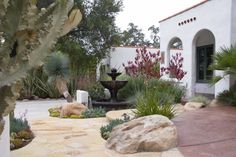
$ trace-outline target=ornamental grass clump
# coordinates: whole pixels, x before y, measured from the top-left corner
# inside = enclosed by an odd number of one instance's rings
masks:
[[[220,93],[219,94],[217,97],[217,99],[218,101],[223,103],[224,104],[233,105],[231,106],[236,106],[236,84],[234,85],[228,90],[226,90]]]
[[[210,100],[206,97],[202,95],[199,95],[195,96],[189,99],[191,100],[188,101],[195,102],[199,102],[205,104],[203,105],[208,105],[210,102]]]
[[[165,116],[169,118],[170,119],[174,117],[175,113],[175,111],[172,104],[173,104],[174,99],[173,96],[169,95],[165,93],[159,92],[154,91],[156,90],[147,90],[137,95],[136,104],[136,109],[134,112],[137,117],[141,117],[151,115],[157,114]]]
[[[144,78],[140,77],[133,77],[135,78],[130,77],[126,80],[128,80],[128,82],[123,88],[119,90],[118,94],[118,98],[122,100],[124,100],[132,97],[135,96],[136,93],[142,91],[146,88],[144,82]]]
[[[173,103],[180,103],[182,99],[185,95],[186,90],[185,87],[181,86],[177,83],[172,81],[162,80],[154,79],[150,79],[147,84],[147,89],[154,90],[156,91],[154,92],[163,93],[167,95],[171,95],[169,96],[173,97]]]

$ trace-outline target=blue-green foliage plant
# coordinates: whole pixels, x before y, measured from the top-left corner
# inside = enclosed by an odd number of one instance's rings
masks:
[[[105,109],[100,107],[99,108],[87,109],[86,111],[82,112],[81,118],[92,118],[105,117],[106,113]]]
[[[117,119],[113,119],[115,120],[111,120],[109,123],[109,124],[106,125],[101,127],[100,130],[101,137],[106,140],[110,137],[110,132],[111,134],[112,129],[118,125],[122,124],[126,122],[127,122],[127,120]]]
[[[17,133],[24,130],[29,130],[30,128],[28,121],[25,117],[16,118],[12,113],[10,116],[10,134],[13,133]]]

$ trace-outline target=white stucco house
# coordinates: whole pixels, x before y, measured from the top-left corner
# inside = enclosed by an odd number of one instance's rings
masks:
[[[206,0],[160,21],[160,35],[161,39],[160,44],[160,50],[164,55],[164,63],[162,66],[168,67],[171,55],[176,52],[181,52],[184,59],[183,67],[184,71],[187,71],[187,74],[182,81],[187,88],[187,96],[189,97],[198,94],[203,94],[215,96],[220,92],[227,89],[232,85],[234,80],[233,76],[228,76],[224,79],[223,79],[213,86],[209,82],[214,75],[222,75],[223,71],[213,71],[208,69],[208,67],[212,62],[212,55],[220,51],[221,47],[234,45],[236,42],[236,0]],[[122,71],[124,70],[122,64],[135,58],[135,49],[138,47],[115,47],[111,49],[110,57],[105,62],[113,68],[114,67]],[[148,50],[152,52],[159,50],[157,49],[149,48]],[[168,79],[168,75],[162,78]]]
[[[182,43],[182,52],[184,59],[184,63],[183,68],[187,71],[187,75],[185,76],[183,81],[187,84],[188,91],[188,95],[191,96],[197,93],[212,94],[216,95],[226,89],[228,89],[233,82],[234,78],[228,76],[227,78],[223,79],[214,86],[209,86],[209,81],[213,75],[220,75],[223,73],[220,71],[212,71],[207,68],[212,62],[211,56],[219,51],[222,47],[226,46],[230,46],[236,43],[236,0],[206,0],[202,2],[167,18],[160,21],[160,34],[161,38],[160,47],[161,52],[165,52],[165,65],[167,65],[169,61],[170,57],[170,50],[172,45],[177,41]]]

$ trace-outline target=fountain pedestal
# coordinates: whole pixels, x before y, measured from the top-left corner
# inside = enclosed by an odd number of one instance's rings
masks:
[[[103,99],[105,100],[96,101],[92,101],[92,106],[95,107],[102,107],[106,109],[106,110],[121,109],[122,109],[126,108],[131,105],[125,101],[119,100],[118,101],[117,95],[118,91],[126,85],[128,81],[119,81],[115,79],[122,73],[118,73],[116,69],[112,69],[110,73],[106,73],[113,79],[110,81],[100,81],[103,87],[107,88],[109,90],[111,97],[111,98],[107,100]]]

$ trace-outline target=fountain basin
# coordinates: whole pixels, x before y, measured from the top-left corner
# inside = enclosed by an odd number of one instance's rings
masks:
[[[111,95],[111,101],[116,102],[114,101],[119,101],[117,98],[117,96],[118,90],[125,86],[128,81],[119,81],[114,80],[110,81],[100,81],[100,82],[104,87],[108,89]]]
[[[119,81],[115,80],[117,81],[100,81],[101,84],[106,88],[110,90],[114,90],[112,89],[118,90],[122,88],[126,85],[128,81]]]
[[[100,107],[105,108],[106,111],[121,109],[126,109],[130,107],[132,105],[125,101],[117,101],[105,100],[101,100],[99,101],[92,101],[92,106],[95,107]]]

